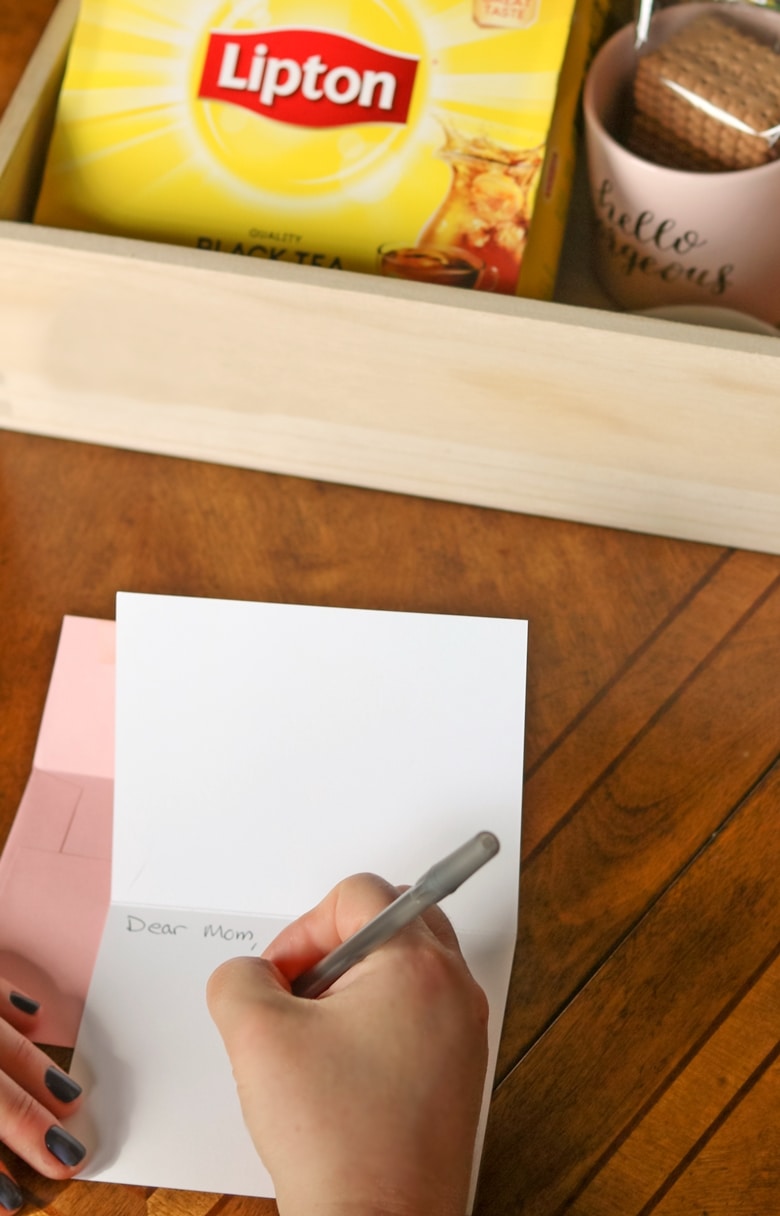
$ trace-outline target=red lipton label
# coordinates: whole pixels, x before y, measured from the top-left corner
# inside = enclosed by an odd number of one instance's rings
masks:
[[[211,32],[198,97],[232,103],[284,123],[308,127],[333,127],[376,122],[402,124],[407,121],[419,60],[415,57],[389,52],[359,40],[321,30],[302,28],[284,28],[246,33]]]

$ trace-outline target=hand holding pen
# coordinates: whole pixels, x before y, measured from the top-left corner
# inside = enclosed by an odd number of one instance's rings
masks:
[[[491,832],[481,832],[432,867],[412,886],[325,957],[293,981],[292,990],[295,995],[310,998],[319,996],[352,967],[394,936],[421,914],[453,892],[498,852],[499,842]]]
[[[374,875],[359,875],[341,882],[318,906],[285,929],[265,951],[264,959],[237,958],[217,969],[209,986],[209,1006],[230,1056],[247,1127],[275,1183],[281,1216],[309,1216],[348,1210],[367,1216],[391,1209],[411,1216],[461,1216],[465,1210],[487,1060],[487,1000],[467,968],[450,922],[437,906],[429,907],[340,977],[320,1000],[299,999],[290,985],[400,900],[398,890]],[[486,860],[492,844],[475,852]]]

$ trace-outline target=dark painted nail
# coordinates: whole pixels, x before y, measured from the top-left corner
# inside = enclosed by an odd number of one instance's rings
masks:
[[[45,1083],[50,1092],[61,1102],[68,1103],[76,1099],[82,1092],[81,1086],[68,1075],[53,1067],[49,1067],[44,1076]]]
[[[86,1154],[86,1148],[73,1136],[62,1127],[54,1125],[46,1132],[45,1141],[46,1146],[53,1156],[66,1166],[71,1167],[80,1163]]]
[[[31,1015],[37,1012],[40,1007],[40,1003],[29,997],[17,992],[11,992],[9,996],[10,1003],[21,1011]]]
[[[24,1197],[18,1185],[6,1174],[0,1172],[0,1206],[9,1211],[14,1211],[21,1207],[24,1201]]]

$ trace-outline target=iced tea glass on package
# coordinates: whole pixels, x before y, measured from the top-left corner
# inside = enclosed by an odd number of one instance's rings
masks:
[[[493,272],[492,279],[484,284],[487,289],[512,292],[517,281],[533,213],[533,206],[544,155],[544,147],[513,147],[486,134],[475,134],[473,125],[470,133],[453,120],[444,124],[446,142],[437,154],[451,167],[452,178],[446,198],[421,233],[420,243],[424,245],[458,247],[481,259]]]
[[[403,278],[511,293],[515,288],[522,264],[545,148],[511,147],[511,132],[491,128],[489,133],[477,123],[438,115],[445,141],[435,154],[446,164],[451,174],[445,197],[430,218],[424,223],[413,246],[398,246],[390,256],[385,246],[380,261],[380,272],[390,277]],[[505,142],[497,142],[499,133]]]

